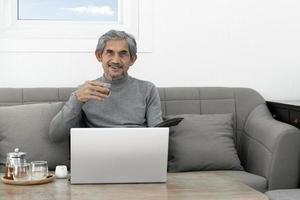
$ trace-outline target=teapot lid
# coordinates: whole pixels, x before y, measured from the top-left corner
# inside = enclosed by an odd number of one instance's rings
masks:
[[[26,154],[25,152],[19,152],[19,148],[15,148],[14,151],[15,152],[7,153],[7,157],[12,158],[24,158]]]

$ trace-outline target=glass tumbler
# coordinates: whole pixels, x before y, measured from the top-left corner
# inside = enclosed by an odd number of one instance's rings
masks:
[[[25,181],[30,180],[30,164],[28,163],[21,163],[19,164],[14,166],[13,169],[13,179],[17,181]]]
[[[111,93],[111,84],[110,83],[102,82],[102,85],[108,89],[107,96],[109,97]]]
[[[31,164],[31,179],[34,180],[40,180],[46,178],[48,175],[48,166],[47,161],[32,161]]]

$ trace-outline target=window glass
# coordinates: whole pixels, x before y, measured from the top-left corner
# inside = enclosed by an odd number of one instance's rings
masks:
[[[114,22],[118,23],[118,0],[18,0],[18,20],[60,20],[65,21],[91,21]]]

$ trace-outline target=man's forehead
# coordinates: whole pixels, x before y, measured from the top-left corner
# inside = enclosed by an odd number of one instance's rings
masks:
[[[127,40],[123,39],[117,39],[115,40],[109,40],[107,41],[104,49],[106,50],[108,49],[118,51],[129,51],[128,43]]]

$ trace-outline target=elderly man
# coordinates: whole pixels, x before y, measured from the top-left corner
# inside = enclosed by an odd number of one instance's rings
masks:
[[[52,141],[62,141],[69,137],[70,128],[75,127],[150,127],[154,126],[162,121],[160,102],[159,96],[155,85],[150,82],[137,79],[128,75],[128,70],[135,62],[137,58],[137,51],[136,42],[133,36],[123,31],[110,30],[99,38],[95,53],[97,60],[101,63],[104,72],[103,76],[95,80],[87,81],[72,94],[69,99],[58,114],[51,121],[49,134]],[[110,89],[107,85],[111,85]]]

